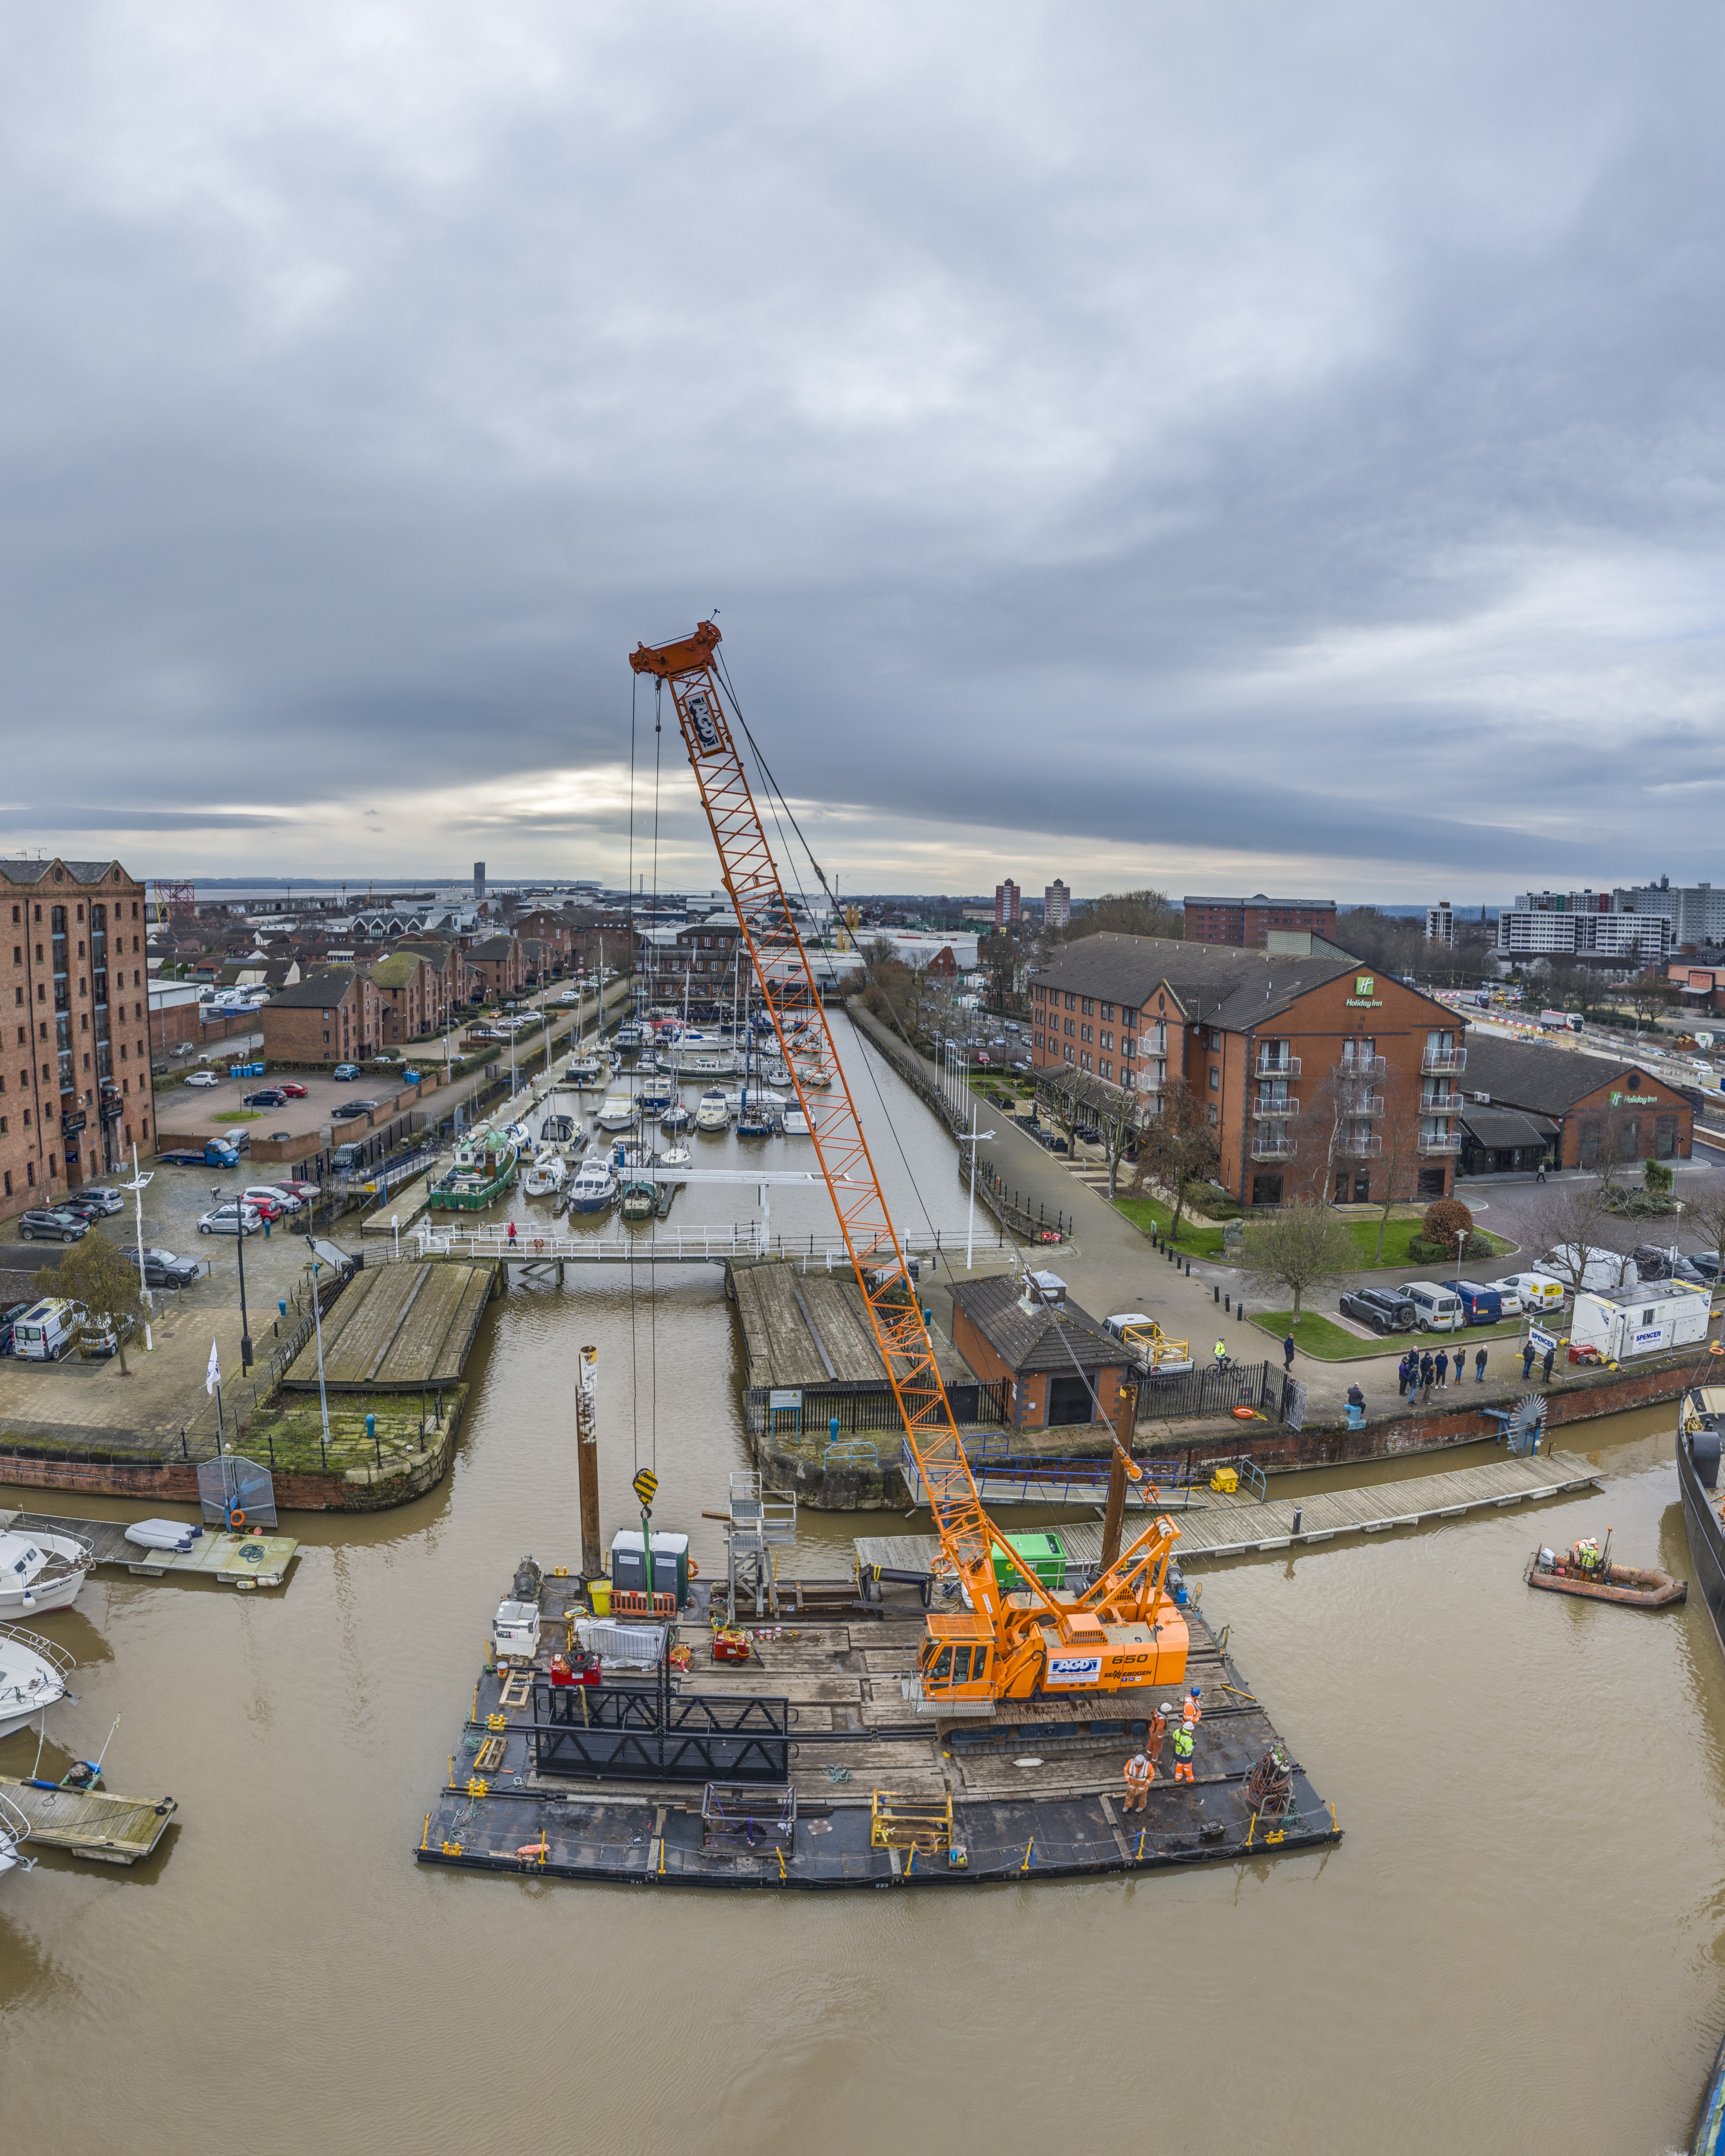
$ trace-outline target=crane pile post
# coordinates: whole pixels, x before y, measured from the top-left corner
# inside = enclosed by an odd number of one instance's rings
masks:
[[[988,1712],[999,1697],[1025,1697],[1051,1685],[1060,1691],[1178,1682],[1185,1670],[1186,1625],[1162,1594],[1176,1527],[1160,1515],[1081,1599],[1057,1596],[1023,1561],[984,1512],[952,1412],[917,1297],[882,1193],[800,933],[767,836],[720,689],[714,657],[721,634],[706,621],[688,638],[634,651],[630,666],[669,689],[745,943],[817,1152],[947,1563],[963,1585],[968,1611],[930,1616],[922,1659],[922,1695],[930,1711]],[[812,1106],[804,1084],[831,1085]],[[1013,1583],[1004,1589],[996,1573],[997,1553]]]

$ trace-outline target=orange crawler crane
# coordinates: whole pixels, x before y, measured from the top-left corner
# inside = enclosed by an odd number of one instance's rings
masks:
[[[917,1712],[944,1716],[989,1715],[999,1701],[1177,1685],[1185,1674],[1188,1628],[1164,1589],[1176,1527],[1160,1514],[1084,1594],[1071,1596],[1050,1590],[1020,1558],[983,1509],[803,944],[732,733],[714,662],[720,632],[706,621],[687,639],[633,652],[630,666],[668,686],[743,935],[814,1144],[948,1563],[964,1588],[967,1609],[930,1615],[916,1676],[906,1685]],[[804,1091],[810,1064],[829,1087],[813,1107]],[[996,1557],[1016,1584],[1004,1589],[996,1573]]]

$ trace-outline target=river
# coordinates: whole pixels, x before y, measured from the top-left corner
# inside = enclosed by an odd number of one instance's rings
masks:
[[[1725,1671],[1701,1604],[1655,1617],[1530,1594],[1520,1574],[1532,1543],[1613,1527],[1625,1558],[1687,1571],[1666,1408],[1574,1433],[1609,1478],[1603,1495],[1205,1571],[1203,1603],[1347,1832],[1331,1853],[1138,1880],[826,1899],[598,1888],[419,1870],[410,1855],[466,1707],[492,1610],[523,1550],[551,1563],[574,1557],[573,1349],[598,1344],[605,1531],[629,1522],[634,1464],[656,1462],[660,1525],[686,1526],[703,1567],[721,1563],[720,1530],[699,1518],[741,1459],[739,1348],[716,1273],[594,1270],[492,1306],[472,1365],[473,1401],[450,1477],[420,1503],[370,1520],[291,1516],[305,1551],[280,1595],[98,1578],[73,1610],[40,1621],[81,1658],[78,1703],[50,1716],[49,1760],[92,1752],[121,1713],[108,1766],[119,1791],[178,1797],[179,1820],[158,1857],[130,1873],[45,1854],[33,1874],[0,1879],[0,2096],[8,2148],[397,2153],[577,2145],[625,2156],[689,2144],[778,2153],[1147,2145],[1178,2151],[1664,2151],[1684,2145],[1725,2011]],[[915,1175],[942,1227],[963,1224],[948,1142],[886,1071],[860,1098],[888,1178]],[[876,1519],[804,1515],[802,1568],[830,1572]],[[774,1224],[824,1226],[811,1192],[775,1195]],[[28,1772],[33,1740],[0,1744],[0,1772]],[[1430,1471],[1430,1459],[1379,1466],[1373,1476]]]

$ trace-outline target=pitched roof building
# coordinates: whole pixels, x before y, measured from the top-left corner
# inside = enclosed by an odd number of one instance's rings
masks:
[[[382,1039],[379,993],[367,975],[352,968],[327,968],[278,993],[262,1009],[265,1058],[269,1062],[314,1067],[367,1060],[377,1053]]]
[[[1011,1381],[1010,1426],[1022,1430],[1089,1423],[1096,1419],[1095,1388],[1105,1420],[1112,1417],[1128,1352],[1066,1296],[1064,1282],[1050,1272],[1032,1273],[1023,1283],[1010,1275],[955,1283],[952,1290],[954,1347],[984,1382]]]
[[[1595,1168],[1611,1162],[1619,1166],[1646,1159],[1688,1158],[1692,1153],[1694,1111],[1686,1096],[1630,1058],[1604,1058],[1583,1051],[1476,1032],[1470,1035],[1462,1123],[1470,1138],[1466,1156],[1470,1173],[1512,1172],[1538,1165],[1537,1158],[1499,1160],[1500,1152],[1527,1152],[1533,1140],[1515,1135],[1506,1116],[1512,1114],[1538,1135],[1553,1164],[1563,1168]]]

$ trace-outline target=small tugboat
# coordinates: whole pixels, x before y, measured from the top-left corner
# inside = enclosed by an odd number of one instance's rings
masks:
[[[1667,1607],[1683,1602],[1686,1596],[1686,1584],[1660,1570],[1614,1565],[1609,1562],[1609,1531],[1603,1548],[1594,1537],[1583,1538],[1561,1556],[1548,1548],[1540,1548],[1528,1563],[1525,1576],[1528,1585],[1584,1598],[1647,1609]]]
[[[518,1157],[516,1143],[507,1133],[482,1124],[468,1132],[456,1146],[451,1171],[430,1190],[428,1201],[430,1210],[481,1210],[514,1185]]]

